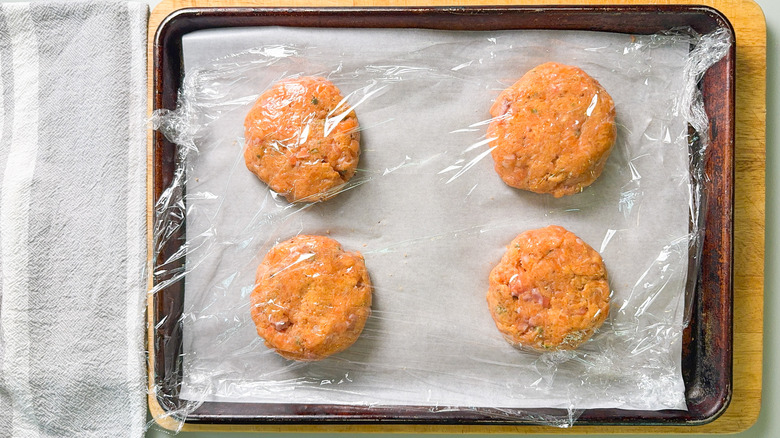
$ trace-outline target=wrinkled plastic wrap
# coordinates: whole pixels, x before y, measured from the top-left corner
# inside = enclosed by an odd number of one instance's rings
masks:
[[[181,148],[175,179],[156,205],[155,249],[186,219],[186,236],[174,258],[186,258],[185,269],[174,273],[156,272],[167,279],[153,289],[152,294],[175,282],[185,282],[181,395],[193,408],[206,401],[430,406],[432,410],[511,409],[506,417],[568,427],[587,408],[686,409],[681,367],[682,332],[690,313],[690,300],[704,223],[699,216],[708,124],[696,85],[704,72],[726,53],[730,42],[725,32],[699,36],[684,28],[650,36],[587,32],[535,31],[453,32],[424,30],[271,28],[200,30],[183,38],[185,78],[177,110],[156,112],[155,126]],[[534,66],[550,61],[578,66],[601,83],[614,99],[617,115],[617,140],[601,176],[581,193],[559,198],[518,190],[505,185],[494,170],[486,130],[495,97]],[[555,224],[574,232],[603,256],[612,292],[610,315],[593,337],[576,350],[536,353],[516,350],[503,339],[492,320],[485,301],[489,272],[499,261],[510,241],[523,231]],[[265,346],[250,317],[250,297],[259,263],[272,246],[299,234],[325,235],[339,241],[347,251],[362,252],[374,287],[372,313],[360,338],[349,349],[318,362],[297,362],[284,359]],[[248,171],[244,163],[244,118],[258,96],[276,81],[297,76],[324,76],[339,87],[359,119],[362,152],[356,174],[333,199],[315,203],[289,203]],[[564,408],[566,416],[537,415],[523,408]]]

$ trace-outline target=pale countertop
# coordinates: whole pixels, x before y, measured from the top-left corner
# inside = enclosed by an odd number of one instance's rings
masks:
[[[771,364],[780,363],[780,344],[774,340],[780,339],[780,326],[777,319],[770,315],[780,315],[780,297],[772,293],[780,284],[780,270],[772,269],[777,263],[780,244],[780,221],[776,218],[780,204],[780,191],[767,190],[766,205],[766,229],[764,347],[763,386],[761,413],[756,424],[745,432],[732,436],[739,438],[780,437],[780,367]],[[780,30],[780,3],[776,0],[755,0],[764,11],[767,23],[767,124],[766,182],[767,187],[774,187],[780,179],[780,153],[770,146],[780,143],[780,111],[780,90],[777,85],[778,77],[778,34]],[[346,436],[361,436],[357,434],[290,434],[254,433],[237,434],[233,433],[182,432],[178,435],[182,438],[220,438],[261,436],[265,437],[286,436],[326,438]],[[170,432],[164,431],[154,425],[146,434],[146,438],[161,438],[170,436]],[[620,435],[627,437],[646,438],[654,435],[649,433],[641,435]],[[162,0],[146,0],[152,9]],[[370,434],[371,437],[380,438],[388,434]],[[601,435],[570,435],[597,438]],[[540,438],[552,435],[525,435]],[[664,435],[670,437],[685,435]],[[659,436],[663,428],[658,428]],[[695,435],[702,437],[715,435]],[[470,435],[477,438],[483,435]]]
[[[780,324],[772,315],[780,315],[780,297],[772,293],[780,283],[779,270],[773,268],[777,263],[780,244],[780,222],[776,217],[780,203],[780,191],[767,190],[766,205],[766,229],[764,347],[763,386],[761,413],[757,423],[747,431],[732,436],[742,438],[775,437],[780,436],[780,367],[772,364],[780,363],[780,344],[774,340],[780,339]],[[780,3],[776,0],[755,0],[765,12],[767,24],[767,142],[766,182],[768,188],[775,186],[780,178],[780,154],[770,146],[780,142],[780,111],[780,90],[777,85],[778,77],[778,34],[780,30]],[[286,434],[260,433],[237,434],[233,433],[183,433],[177,435],[183,438],[217,438],[261,436],[266,437],[283,436]],[[328,438],[339,436],[360,436],[356,434],[290,434],[286,436]],[[170,433],[162,430],[155,426],[147,432],[146,438],[157,438],[168,437]],[[653,433],[641,435],[620,435],[630,437],[653,437]],[[161,0],[146,0],[153,9]],[[379,438],[387,434],[372,434],[369,436]],[[543,437],[551,435],[526,435],[530,437]],[[595,438],[601,435],[580,435]],[[670,437],[683,435],[664,435]],[[477,438],[483,435],[471,435]],[[659,435],[663,428],[658,428]]]

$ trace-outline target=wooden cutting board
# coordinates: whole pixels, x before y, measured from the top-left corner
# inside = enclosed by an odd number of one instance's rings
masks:
[[[284,425],[222,426],[184,425],[183,431],[339,432],[460,433],[709,433],[736,433],[747,429],[756,422],[761,404],[763,323],[765,198],[766,64],[766,26],[762,10],[751,0],[680,0],[674,1],[600,0],[455,0],[405,1],[375,0],[165,0],[153,10],[150,18],[148,52],[149,113],[152,105],[152,49],[157,28],[167,15],[180,8],[241,6],[254,7],[292,6],[427,6],[527,4],[531,5],[646,4],[694,4],[710,6],[724,14],[734,27],[736,35],[736,109],[734,249],[733,393],[731,403],[722,416],[706,426],[575,426],[569,430],[542,426],[374,425]],[[148,224],[151,231],[152,195],[151,130],[149,134],[148,191]],[[149,407],[153,416],[158,417],[164,413],[151,390],[153,383],[150,371]],[[157,421],[162,426],[172,430],[179,425],[168,417]],[[147,341],[153,346],[151,329]],[[152,327],[150,311],[148,327]],[[153,363],[152,350],[149,363]]]

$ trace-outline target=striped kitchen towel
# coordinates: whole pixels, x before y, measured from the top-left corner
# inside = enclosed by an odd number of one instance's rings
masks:
[[[143,331],[143,304],[145,293],[146,32],[148,7],[146,3],[62,1],[0,4],[0,262],[0,437],[141,437],[145,431],[145,405]]]

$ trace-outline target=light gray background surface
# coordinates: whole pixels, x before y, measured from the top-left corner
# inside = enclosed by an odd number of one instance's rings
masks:
[[[780,142],[780,111],[780,87],[778,87],[778,35],[780,31],[780,3],[776,0],[756,0],[764,11],[767,23],[767,158],[766,167],[767,171],[765,287],[765,309],[763,397],[760,417],[754,426],[741,434],[729,435],[738,438],[780,437],[780,367],[773,365],[780,362],[780,325],[775,315],[780,315],[780,296],[773,293],[780,284],[780,269],[777,269],[780,243],[780,222],[777,217],[780,206],[780,190],[772,190],[780,181],[780,152],[772,147]],[[275,437],[291,436],[302,437],[333,438],[340,436],[369,436],[356,434],[275,434],[249,433],[245,434],[225,433],[191,433],[178,434],[183,438]],[[146,438],[161,438],[169,434],[154,427],[146,433]],[[653,436],[653,433],[643,435],[619,435],[636,438]],[[157,0],[147,0],[152,8],[160,2]],[[379,438],[390,435],[385,434],[371,434],[370,437]],[[523,435],[529,437],[540,438],[551,435]],[[663,435],[667,437],[682,437],[686,435]],[[586,435],[591,438],[599,438],[601,435]],[[486,435],[470,435],[479,438]],[[696,435],[702,437],[719,435]],[[456,435],[436,435],[453,437]],[[659,427],[659,437],[662,431]],[[617,435],[603,435],[605,437]]]
[[[777,216],[780,205],[780,191],[773,189],[780,179],[780,154],[772,147],[780,141],[780,115],[777,111],[780,106],[780,89],[777,84],[778,78],[778,49],[777,40],[780,29],[780,3],[776,0],[756,0],[765,12],[767,24],[767,164],[766,234],[765,285],[765,310],[763,398],[759,420],[753,427],[743,433],[731,436],[739,438],[777,437],[780,433],[780,367],[773,364],[780,363],[780,325],[775,315],[780,315],[780,296],[773,293],[780,283],[780,270],[776,269],[778,261],[778,246],[780,246],[780,228]],[[195,433],[180,433],[181,438],[277,437],[286,436],[328,438],[340,436],[369,436],[356,434],[273,434]],[[163,431],[155,426],[147,432],[146,438],[160,438],[169,436],[169,432]],[[146,0],[153,9],[161,0]],[[653,433],[642,435],[623,435],[637,438],[653,436]],[[389,435],[383,434],[371,434],[370,437],[380,438]],[[543,438],[551,435],[523,435],[529,437]],[[686,435],[663,435],[667,437],[681,437]],[[601,435],[586,435],[591,438],[599,438]],[[484,435],[470,435],[477,438]],[[663,429],[659,427],[659,436]],[[708,435],[696,435],[702,437]]]

